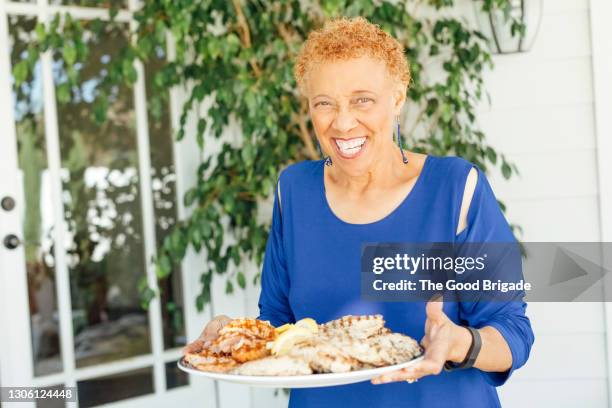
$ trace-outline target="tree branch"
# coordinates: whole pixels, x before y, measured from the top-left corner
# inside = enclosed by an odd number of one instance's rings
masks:
[[[284,41],[286,43],[289,54],[293,54],[291,50],[291,46],[293,42],[292,37],[292,33],[290,33],[284,23],[281,23],[277,25],[278,31],[281,37]]]
[[[306,120],[307,114],[306,105],[303,100],[300,105],[300,112],[296,115],[297,122],[300,132],[300,136],[306,148],[307,155],[310,159],[315,160],[319,158],[319,155],[317,151],[314,146],[313,141],[307,126]]]
[[[251,48],[251,39],[249,26],[246,18],[243,12],[241,7],[240,0],[232,0],[232,3],[236,11],[239,25],[241,33],[241,38],[244,48]],[[261,69],[257,63],[256,59],[253,57],[248,61],[257,77],[261,76]]]

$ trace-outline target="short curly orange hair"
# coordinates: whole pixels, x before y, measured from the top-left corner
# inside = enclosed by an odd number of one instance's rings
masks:
[[[401,43],[384,31],[377,25],[369,22],[362,17],[347,18],[343,17],[327,21],[323,28],[313,31],[309,35],[296,59],[294,67],[294,75],[299,89],[304,94],[307,75],[313,65],[326,61],[342,60],[360,57],[366,55],[384,61],[391,75],[403,85],[408,86],[411,77],[407,60],[404,54],[404,48]]]

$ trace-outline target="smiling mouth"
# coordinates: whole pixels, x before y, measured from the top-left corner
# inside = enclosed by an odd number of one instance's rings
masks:
[[[344,139],[339,139],[337,138],[333,139],[337,148],[338,153],[344,158],[353,158],[357,156],[362,151],[364,146],[366,142],[367,137],[356,137],[358,138]]]

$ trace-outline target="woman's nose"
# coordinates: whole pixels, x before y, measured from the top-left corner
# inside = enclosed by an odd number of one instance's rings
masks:
[[[350,111],[346,110],[343,110],[338,112],[332,124],[333,128],[340,133],[346,133],[348,132],[357,126],[357,121]]]

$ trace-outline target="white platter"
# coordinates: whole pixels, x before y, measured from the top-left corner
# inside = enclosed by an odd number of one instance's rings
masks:
[[[182,359],[178,361],[178,367],[189,374],[206,377],[211,379],[225,381],[259,387],[290,388],[304,388],[321,387],[350,384],[369,380],[383,374],[411,366],[424,358],[421,356],[405,363],[369,369],[365,369],[343,373],[331,373],[288,376],[251,376],[211,372],[201,371],[187,366],[183,364]]]

